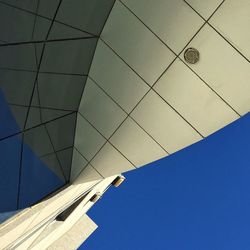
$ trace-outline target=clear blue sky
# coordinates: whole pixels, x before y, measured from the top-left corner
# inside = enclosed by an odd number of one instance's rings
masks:
[[[166,250],[250,250],[250,244],[250,116],[249,114],[203,141],[166,158],[150,164],[146,167],[126,174],[127,179],[125,183],[117,189],[111,188],[97,204],[87,214],[100,226],[95,232],[79,249],[86,250]]]

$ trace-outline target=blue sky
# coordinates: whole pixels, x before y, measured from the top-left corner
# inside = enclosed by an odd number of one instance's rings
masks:
[[[167,249],[174,250],[241,250],[250,249],[250,163],[250,115],[248,114],[236,122],[219,131],[208,138],[171,156],[164,158],[136,171],[131,171],[124,175],[128,178],[120,188],[111,188],[104,196],[87,214],[100,226],[80,248],[84,250],[141,250],[163,250]]]

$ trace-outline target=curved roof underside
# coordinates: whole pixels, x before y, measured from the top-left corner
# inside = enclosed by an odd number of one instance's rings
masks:
[[[28,0],[20,1],[5,0],[0,2],[1,33],[0,38],[0,112],[1,116],[0,137],[0,153],[1,157],[0,170],[0,194],[2,201],[0,207],[0,212],[14,210],[29,206],[69,182],[72,162],[77,165],[83,165],[83,157],[73,156],[75,132],[78,109],[97,42],[106,20],[115,0],[100,1],[96,0],[77,0],[71,1],[63,0],[39,0],[33,1]]]
[[[2,122],[0,130],[0,144],[1,152],[5,157],[0,167],[10,166],[10,171],[4,170],[0,184],[6,192],[10,192],[13,198],[2,210],[11,210],[27,206],[64,184],[88,173],[103,178],[137,168],[182,149],[204,138],[247,113],[250,105],[250,72],[249,19],[250,3],[244,0],[214,1],[178,0],[121,0],[28,1],[17,2],[8,0],[0,2],[1,19],[3,25],[0,40],[0,95]],[[200,61],[195,65],[187,64],[184,59],[183,53],[187,47],[194,47],[200,51]]]
[[[82,147],[81,137],[76,138],[75,146],[87,159],[94,168],[104,177],[136,168],[173,153],[206,137],[242,116],[249,111],[250,103],[250,63],[250,47],[247,40],[250,36],[248,26],[250,5],[249,1],[239,0],[224,1],[168,0],[148,1],[142,0],[122,0],[116,2],[113,8],[99,39],[79,109],[77,131],[81,134],[81,126],[90,131],[86,145]],[[187,47],[194,47],[200,51],[200,61],[196,64],[187,64],[184,59],[183,53]]]

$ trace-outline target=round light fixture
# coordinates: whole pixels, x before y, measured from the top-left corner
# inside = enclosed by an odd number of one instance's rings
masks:
[[[189,48],[185,50],[184,54],[184,58],[187,63],[194,64],[198,62],[200,57],[199,52],[197,49],[193,48]]]

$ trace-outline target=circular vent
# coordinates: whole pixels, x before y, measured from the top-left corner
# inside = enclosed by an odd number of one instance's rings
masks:
[[[199,60],[199,51],[197,49],[193,48],[189,48],[185,50],[184,54],[184,58],[187,63],[194,64],[198,62]]]

